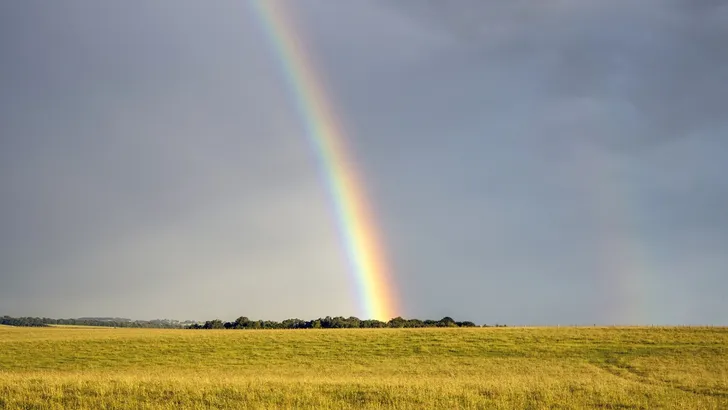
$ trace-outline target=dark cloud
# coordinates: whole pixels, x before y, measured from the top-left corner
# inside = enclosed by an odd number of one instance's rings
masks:
[[[460,53],[467,55],[466,62],[480,67],[526,65],[520,80],[529,83],[535,75],[554,100],[587,98],[608,103],[613,111],[604,113],[614,121],[633,121],[640,124],[635,130],[621,135],[611,134],[604,143],[622,148],[631,149],[716,128],[725,123],[728,100],[728,51],[723,44],[728,35],[728,9],[724,2],[649,1],[645,2],[616,1],[607,3],[560,1],[547,3],[474,1],[467,2],[406,1],[385,3],[422,24],[451,38],[454,59]],[[439,60],[447,60],[448,56],[437,56]]]
[[[326,89],[375,212],[400,294],[403,315],[520,324],[595,323],[725,323],[725,245],[728,241],[728,176],[723,153],[728,152],[726,53],[726,7],[723,2],[657,1],[580,2],[398,0],[394,2],[291,2],[282,4],[295,22],[299,41]],[[0,314],[82,315],[195,318],[246,316],[277,319],[332,314],[360,314],[354,286],[336,230],[334,214],[293,97],[259,21],[243,3],[198,4],[191,1],[162,7],[146,2],[91,6],[72,1],[50,5],[1,3],[0,138]]]

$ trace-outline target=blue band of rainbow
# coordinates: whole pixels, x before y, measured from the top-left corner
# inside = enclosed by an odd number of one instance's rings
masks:
[[[284,7],[275,0],[251,0],[252,7],[271,41],[289,88],[305,125],[305,133],[309,143],[316,154],[325,177],[328,190],[334,206],[340,235],[344,243],[351,271],[355,280],[364,317],[385,320],[395,317],[397,310],[394,287],[387,268],[386,258],[379,239],[375,220],[366,203],[366,192],[351,160],[347,154],[343,129],[338,118],[334,115],[329,97],[317,76],[307,51],[290,18],[286,15]]]

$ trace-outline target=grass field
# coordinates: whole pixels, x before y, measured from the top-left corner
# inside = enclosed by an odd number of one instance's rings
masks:
[[[0,409],[133,408],[396,408],[409,409],[432,408],[728,408],[728,328],[487,328],[465,329],[243,330],[236,331],[75,328],[24,328],[0,327]]]

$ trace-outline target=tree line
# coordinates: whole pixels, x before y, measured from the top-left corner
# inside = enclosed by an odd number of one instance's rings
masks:
[[[368,319],[361,319],[352,316],[347,318],[341,316],[333,317],[328,316],[312,320],[287,319],[280,322],[267,320],[252,320],[247,317],[242,316],[231,322],[223,321],[218,319],[202,322],[170,320],[166,319],[144,320],[134,320],[123,318],[99,317],[91,317],[64,319],[56,319],[41,317],[11,317],[7,315],[0,317],[0,325],[32,327],[41,327],[51,325],[67,325],[113,327],[125,328],[210,329],[325,329],[348,328],[414,328],[437,327],[475,327],[479,326],[470,321],[456,321],[450,317],[445,317],[439,320],[404,319],[400,316],[387,321]],[[496,327],[505,326],[495,324]]]
[[[287,319],[280,322],[264,320],[252,320],[243,316],[231,322],[224,322],[218,319],[207,321],[203,324],[193,324],[185,327],[189,329],[314,329],[319,328],[323,329],[340,328],[413,328],[436,327],[478,327],[475,323],[468,321],[456,321],[448,316],[438,320],[405,319],[401,317],[394,318],[386,322],[372,319],[363,320],[353,316],[346,318],[340,316],[334,317],[329,316],[313,320]]]
[[[51,325],[70,325],[93,326],[136,328],[182,328],[194,322],[191,321],[181,322],[174,320],[165,319],[143,320],[134,320],[122,318],[104,318],[106,317],[95,318],[55,319],[42,317],[11,317],[7,315],[0,317],[0,325],[20,326],[29,327],[41,327]]]

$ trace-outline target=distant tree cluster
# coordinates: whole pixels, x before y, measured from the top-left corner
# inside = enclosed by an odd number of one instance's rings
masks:
[[[224,322],[218,319],[207,321],[203,324],[193,324],[185,327],[189,329],[312,329],[321,328],[325,329],[338,328],[412,328],[435,327],[478,327],[475,323],[468,321],[456,321],[449,317],[445,317],[437,321],[433,320],[405,319],[401,317],[397,317],[385,322],[377,320],[364,320],[354,317],[345,318],[340,316],[334,317],[328,317],[305,321],[300,319],[287,319],[281,322],[257,320],[251,320],[246,317],[241,317],[231,322]]]
[[[181,322],[174,320],[163,319],[147,320],[134,320],[123,318],[116,318],[98,317],[100,318],[89,317],[73,319],[57,319],[34,317],[22,317],[16,318],[8,316],[1,316],[0,321],[1,325],[36,327],[40,327],[50,325],[74,325],[97,326],[115,327],[138,328],[182,328],[192,323],[191,321]]]
[[[46,322],[47,318],[27,317],[14,318],[9,316],[3,316],[0,320],[0,325],[18,326],[33,327],[40,327],[47,326],[48,323]]]

